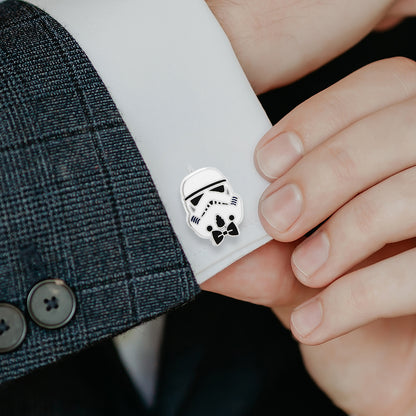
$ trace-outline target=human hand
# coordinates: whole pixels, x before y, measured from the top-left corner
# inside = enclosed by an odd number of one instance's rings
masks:
[[[385,26],[416,12],[416,0],[374,0],[366,2],[339,0],[335,2],[266,0],[257,1],[251,0],[206,0],[213,12],[224,28],[255,90],[259,92],[290,82],[321,65],[359,40],[377,24]],[[297,245],[287,246],[274,242],[256,251],[202,285],[203,289],[223,294],[240,299],[271,306],[280,306],[293,302],[291,291],[280,293],[279,289],[280,285],[293,285],[291,269],[279,267],[290,263],[291,250]],[[271,252],[275,261],[271,261],[266,257]],[[294,49],[294,43],[300,46]]]
[[[380,29],[386,29],[396,24],[403,18],[416,13],[416,0],[335,0],[326,2],[314,0],[206,0],[209,6],[227,34],[244,70],[257,94],[290,83],[325,64],[357,43],[376,27]]]
[[[317,382],[339,406],[348,412],[360,415],[405,415],[416,414],[416,404],[413,391],[416,386],[416,280],[413,275],[413,267],[416,262],[416,215],[413,208],[416,197],[416,128],[414,113],[416,102],[416,64],[408,59],[396,58],[378,62],[365,67],[300,105],[276,125],[260,142],[256,153],[258,166],[264,176],[273,182],[266,191],[260,205],[261,220],[269,234],[281,241],[294,241],[324,221],[315,233],[297,246],[292,255],[292,267],[299,281],[317,291],[313,298],[295,309],[291,316],[291,329],[296,338],[304,344],[301,348],[308,369]],[[282,309],[278,305],[273,310],[282,318]],[[289,324],[285,307],[282,320]]]
[[[403,19],[407,17],[416,15],[416,0],[396,0],[388,11],[384,17],[381,22],[378,23],[375,29],[378,30],[386,30],[391,28],[400,23]]]

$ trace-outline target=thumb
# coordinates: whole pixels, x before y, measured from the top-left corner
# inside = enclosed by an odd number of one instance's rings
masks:
[[[298,242],[286,243],[272,241],[254,251],[231,265],[201,285],[202,289],[245,301],[270,307],[283,323],[288,328],[290,315],[294,307],[318,293],[315,289],[305,287],[296,279],[292,271],[290,258],[294,248]]]

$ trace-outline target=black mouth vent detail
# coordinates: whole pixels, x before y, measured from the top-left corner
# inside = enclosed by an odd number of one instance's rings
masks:
[[[231,205],[232,205],[236,206],[237,204],[238,199],[235,195],[234,197],[232,197],[231,201]]]
[[[216,223],[219,229],[220,228],[221,228],[225,226],[225,222],[222,218],[221,216],[217,215],[216,218]]]
[[[225,203],[217,201],[209,201],[207,204],[207,205],[204,211],[201,216],[202,218],[208,210],[208,209],[214,205],[230,205],[227,203]]]
[[[191,222],[196,223],[194,224],[199,224],[200,220],[200,218],[193,216],[191,218]]]

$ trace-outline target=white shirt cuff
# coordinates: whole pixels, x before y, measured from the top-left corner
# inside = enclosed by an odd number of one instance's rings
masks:
[[[238,259],[270,240],[259,222],[257,211],[258,200],[267,183],[254,171],[253,154],[256,143],[270,127],[270,122],[249,84],[224,32],[203,0],[153,0],[149,1],[127,0],[30,0],[29,2],[41,8],[64,26],[75,39],[88,56],[113,98],[148,167],[176,234],[199,283],[208,279]],[[213,246],[210,241],[199,238],[188,226],[180,192],[182,179],[192,171],[204,167],[216,167],[228,178],[235,192],[240,195],[244,205],[244,219],[240,226],[240,235],[235,238],[227,238],[218,246]]]

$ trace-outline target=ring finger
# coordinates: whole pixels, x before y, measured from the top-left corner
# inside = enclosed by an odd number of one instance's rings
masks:
[[[416,236],[416,215],[414,209],[416,205],[416,167],[412,167],[391,177],[362,193],[341,208],[322,225],[316,232],[301,243],[294,251],[292,255],[292,267],[297,278],[304,284],[311,287],[321,287],[325,286],[387,244],[405,240]]]

